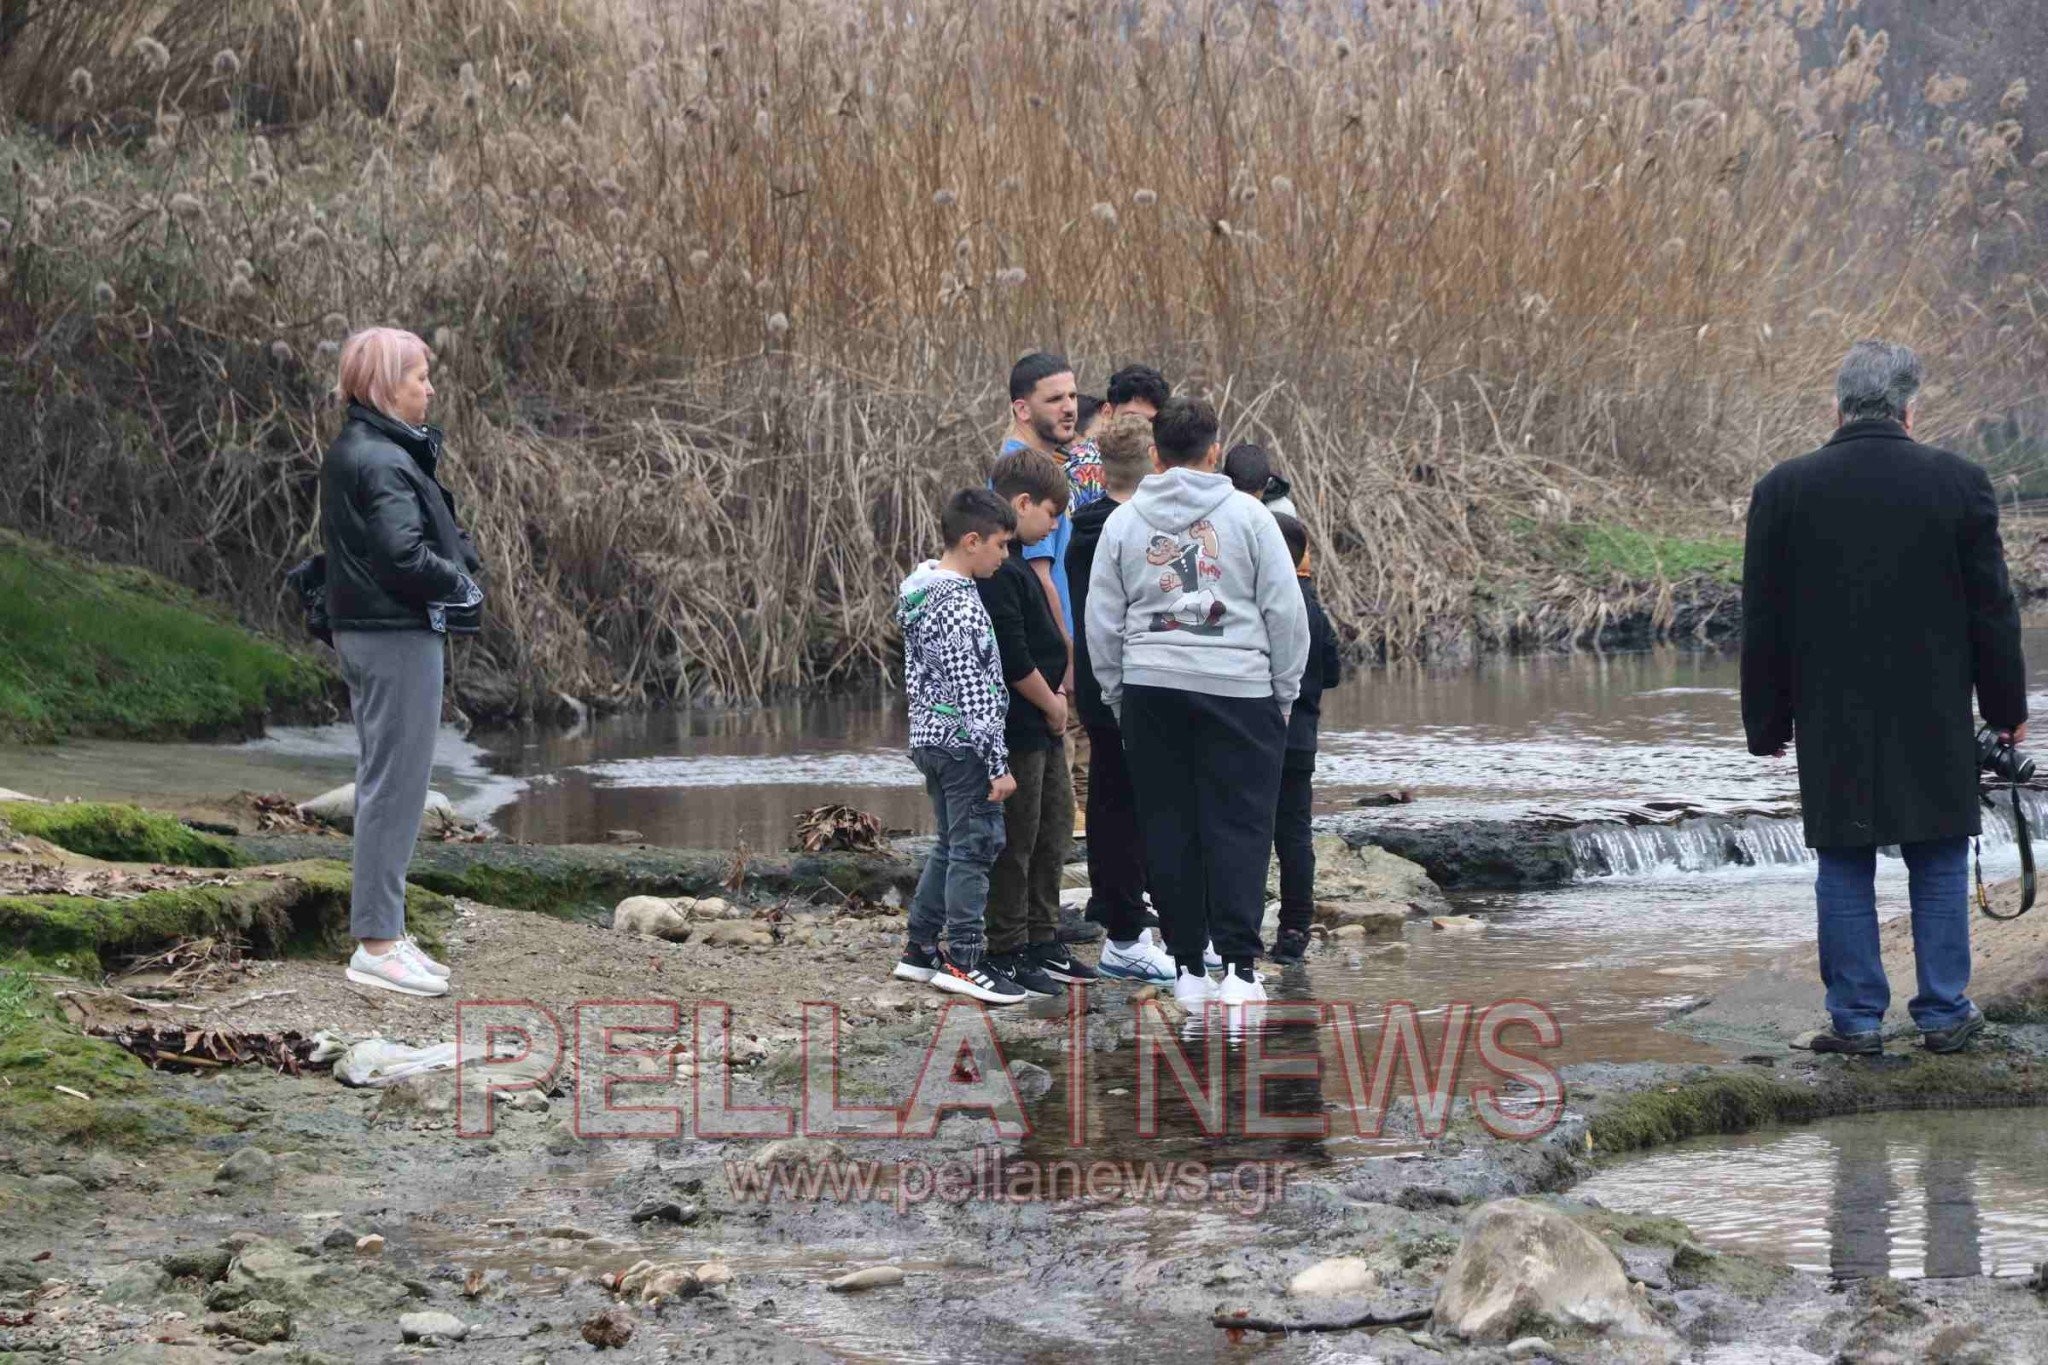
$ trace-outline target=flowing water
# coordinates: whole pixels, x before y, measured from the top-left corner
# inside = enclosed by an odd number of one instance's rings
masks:
[[[1676,1216],[1712,1248],[1758,1255],[1840,1278],[2017,1275],[2031,1271],[2048,1245],[2048,1129],[2028,1111],[1972,1110],[1868,1115],[1829,1120],[1804,1127],[1690,1141],[1614,1166],[1573,1189],[1615,1210]]]

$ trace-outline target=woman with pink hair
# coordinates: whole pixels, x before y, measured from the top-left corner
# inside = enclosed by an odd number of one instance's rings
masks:
[[[424,811],[441,712],[446,636],[477,632],[483,596],[474,579],[482,561],[455,517],[454,500],[437,478],[443,432],[424,423],[432,397],[430,348],[412,332],[380,327],[356,332],[342,347],[337,395],[347,406],[344,427],[325,455],[321,476],[321,519],[326,551],[327,611],[360,743],[356,788],[351,934],[358,941],[345,975],[354,983],[414,996],[446,994],[450,969],[427,956],[405,931],[405,879]]]

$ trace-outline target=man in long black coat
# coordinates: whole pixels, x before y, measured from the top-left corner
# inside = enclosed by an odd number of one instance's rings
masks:
[[[1875,850],[1898,844],[1908,865],[1918,991],[1908,1007],[1930,1050],[1956,1051],[1983,1026],[1969,998],[1968,840],[1981,829],[1972,691],[1986,723],[2017,741],[2024,739],[2027,704],[2018,612],[2004,566],[1995,495],[1984,471],[1956,455],[1916,443],[1910,436],[1922,368],[1906,347],[1868,340],[1854,346],[1836,378],[1840,427],[1825,447],[1774,467],[1753,489],[1745,550],[1742,708],[1750,753],[1777,756],[1796,743],[1806,839],[1818,852],[1819,957],[1832,1029],[1815,1040],[1816,1051],[1877,1053],[1890,991],[1880,956],[1874,888]]]

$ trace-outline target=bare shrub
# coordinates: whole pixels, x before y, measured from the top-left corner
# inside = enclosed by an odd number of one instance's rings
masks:
[[[2047,338],[2028,229],[2036,210],[2020,123],[1955,130],[1963,158],[1891,128],[1874,93],[1887,43],[1859,30],[1821,67],[1802,61],[1800,4],[1776,0],[1733,14],[1660,7],[1481,4],[1250,7],[854,6],[819,0],[668,6],[629,0],[293,0],[286,4],[51,0],[0,56],[15,173],[0,180],[0,339],[39,376],[15,401],[30,433],[24,479],[0,491],[0,518],[152,565],[273,615],[272,574],[310,541],[332,317],[412,325],[441,346],[453,462],[494,575],[489,657],[537,693],[745,697],[887,671],[893,582],[935,539],[932,509],[946,488],[980,476],[1003,419],[996,383],[1019,351],[1060,346],[1092,381],[1139,357],[1217,400],[1233,436],[1275,448],[1321,543],[1325,601],[1370,645],[1410,653],[1472,614],[1474,585],[1527,568],[1520,527],[1560,516],[1733,529],[1726,509],[1767,462],[1815,440],[1830,372],[1850,340],[1879,331],[1912,341],[1940,382],[1926,409],[1938,436],[2033,396]],[[163,45],[164,64],[123,56],[143,35]],[[1541,628],[1579,630],[1601,604]]]

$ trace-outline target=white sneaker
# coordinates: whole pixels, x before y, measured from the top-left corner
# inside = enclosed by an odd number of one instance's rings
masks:
[[[413,996],[434,997],[445,995],[449,989],[447,981],[431,973],[400,944],[381,956],[373,956],[358,945],[348,964],[345,977],[353,983]]]
[[[1213,942],[1205,943],[1203,958],[1205,968],[1212,971],[1219,969],[1224,965],[1222,959],[1213,946]]]
[[[1218,998],[1229,1009],[1255,1002],[1265,1002],[1267,998],[1263,984],[1263,976],[1255,971],[1251,972],[1248,979],[1239,974],[1239,970],[1234,969],[1226,972],[1218,988]]]
[[[1175,964],[1171,956],[1149,941],[1145,930],[1137,940],[1122,946],[1113,941],[1106,942],[1099,959],[1098,968],[1103,978],[1130,980],[1162,985],[1173,984],[1176,975]]]
[[[1184,968],[1177,968],[1174,983],[1174,997],[1177,1003],[1193,1015],[1200,1015],[1207,1004],[1218,1000],[1218,987],[1207,976],[1189,972]]]
[[[429,974],[443,980],[449,979],[452,974],[451,968],[427,955],[411,935],[406,935],[400,942],[401,950],[410,953],[418,964]]]

